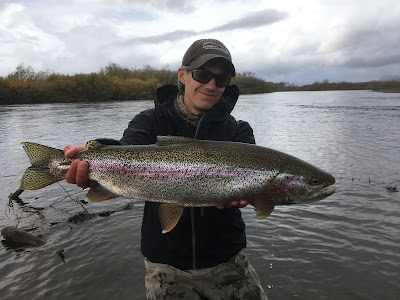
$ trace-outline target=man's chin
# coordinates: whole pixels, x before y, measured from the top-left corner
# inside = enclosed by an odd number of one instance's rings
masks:
[[[200,113],[204,113],[213,107],[216,103],[212,102],[214,103],[203,103],[197,107],[197,108]]]

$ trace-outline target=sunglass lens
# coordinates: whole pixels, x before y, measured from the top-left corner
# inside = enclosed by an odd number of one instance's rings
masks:
[[[231,76],[227,74],[214,74],[208,71],[204,70],[193,70],[192,73],[193,79],[194,79],[199,82],[205,84],[207,83],[214,77],[216,81],[216,85],[219,87],[225,87],[229,85],[231,78]]]
[[[229,85],[231,79],[230,75],[224,74],[219,74],[221,75],[216,75],[214,76],[216,80],[216,85],[219,87],[225,87]]]
[[[201,83],[207,83],[213,78],[213,74],[205,70],[194,70],[193,72],[192,70],[193,79]]]

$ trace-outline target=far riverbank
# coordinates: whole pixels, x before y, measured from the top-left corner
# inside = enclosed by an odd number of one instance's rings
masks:
[[[157,88],[165,84],[177,84],[176,72],[166,68],[156,69],[148,65],[141,69],[124,68],[116,64],[111,63],[96,73],[68,75],[41,71],[35,72],[32,67],[18,66],[15,71],[4,78],[0,76],[0,105],[10,105],[48,103],[93,102],[153,99]],[[251,72],[237,73],[230,83],[238,86],[242,95],[292,91],[317,91],[340,90],[369,90],[388,93],[400,93],[400,81],[393,80],[389,81],[349,82],[330,82],[326,80],[301,86],[284,82],[277,83],[266,81],[257,77]]]
[[[382,89],[372,90],[376,92],[389,93],[400,93],[400,88],[393,88],[389,89]]]

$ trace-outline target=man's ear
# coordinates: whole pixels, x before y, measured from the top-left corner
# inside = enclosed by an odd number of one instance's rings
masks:
[[[178,71],[178,77],[179,81],[183,84],[187,83],[185,82],[186,80],[187,71],[186,71],[181,68],[179,68]]]

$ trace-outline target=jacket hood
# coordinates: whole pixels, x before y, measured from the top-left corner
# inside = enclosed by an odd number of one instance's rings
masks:
[[[235,106],[239,96],[239,88],[235,85],[231,85],[226,87],[224,92],[221,98],[216,105],[215,105],[205,114],[212,116],[215,121],[224,119],[229,116]],[[174,102],[179,91],[177,85],[167,84],[157,89],[154,101],[156,111],[164,115],[169,115],[176,116],[174,106]]]

